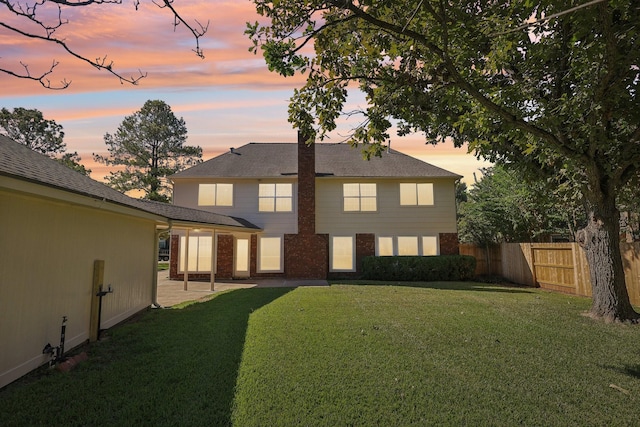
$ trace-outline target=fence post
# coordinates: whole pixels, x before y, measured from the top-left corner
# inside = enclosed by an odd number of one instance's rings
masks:
[[[533,283],[533,287],[539,287],[539,285],[537,279],[536,269],[535,254],[533,244],[528,244],[529,249],[530,253],[531,267]]]

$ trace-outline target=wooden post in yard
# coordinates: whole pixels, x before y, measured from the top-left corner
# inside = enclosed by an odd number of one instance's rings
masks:
[[[90,342],[96,342],[99,336],[100,321],[99,316],[100,315],[99,308],[99,298],[98,294],[104,282],[104,274],[105,260],[95,260],[94,262],[93,279],[91,295],[90,324],[89,338]]]

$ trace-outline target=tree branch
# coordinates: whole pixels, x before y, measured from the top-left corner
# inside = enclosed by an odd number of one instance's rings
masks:
[[[50,80],[45,77],[52,73],[54,69],[58,64],[58,62],[54,61],[51,66],[50,69],[38,76],[32,76],[29,70],[28,65],[21,62],[21,64],[25,70],[25,74],[19,74],[13,71],[4,68],[0,68],[0,72],[4,73],[16,78],[23,79],[31,80],[39,82],[44,88],[54,90],[60,90],[65,89],[69,86],[71,82],[65,79],[60,82],[60,86],[52,86]]]
[[[45,41],[56,44],[72,56],[91,65],[100,70],[105,70],[120,79],[121,83],[124,82],[130,83],[136,85],[140,79],[141,79],[147,76],[140,71],[140,76],[127,78],[117,72],[113,68],[113,61],[107,63],[107,57],[99,58],[95,60],[91,60],[73,51],[63,40],[46,36],[42,36],[26,32],[0,21],[0,26],[25,37]],[[49,72],[53,70],[50,68]]]
[[[401,37],[406,36],[425,46],[428,50],[441,59],[442,63],[453,78],[455,84],[490,112],[498,116],[508,124],[549,142],[560,149],[566,155],[582,155],[560,141],[557,136],[516,116],[484,95],[481,91],[466,80],[460,73],[456,65],[443,49],[428,40],[422,34],[376,18],[356,6],[351,2],[342,2],[335,0],[330,2],[335,6],[347,9],[359,18],[376,26],[394,33]]]
[[[492,34],[492,36],[499,36],[504,35],[538,25],[555,18],[568,14],[572,13],[583,8],[591,6],[600,3],[604,2],[608,2],[608,0],[594,0],[587,3],[576,6],[571,8],[539,19],[535,19],[530,22],[526,22],[519,26],[512,29],[497,33]]]
[[[152,0],[153,3],[160,8],[168,8],[174,14],[174,30],[181,24],[185,26],[192,34],[195,38],[196,46],[193,50],[199,58],[204,59],[204,54],[200,47],[200,38],[204,36],[208,30],[210,22],[208,20],[206,25],[202,25],[199,21],[195,21],[199,28],[198,30],[195,29],[185,21],[173,6],[174,0],[163,0],[159,2]],[[139,0],[136,0],[136,11],[139,4]]]
[[[28,29],[28,23],[22,26],[11,24],[6,20],[0,22],[0,26],[20,36],[39,40],[59,46],[70,55],[89,64],[99,70],[105,70],[119,79],[121,83],[126,83],[137,85],[139,81],[148,75],[139,70],[139,76],[126,77],[114,69],[114,61],[108,61],[106,55],[93,60],[77,52],[68,45],[65,40],[54,36],[55,32],[68,22],[63,16],[63,7],[84,7],[99,4],[121,4],[123,0],[28,0],[22,1],[0,0],[0,5],[4,5],[9,13],[26,20],[42,30],[42,34],[38,34],[32,29]],[[195,21],[199,28],[195,28],[187,23],[173,6],[173,0],[151,0],[157,7],[169,9],[174,17],[174,29],[181,24],[189,30],[195,39],[196,45],[194,51],[198,57],[205,58],[200,45],[200,40],[208,30],[209,22],[205,25]],[[38,75],[32,75],[27,66],[21,62],[25,72],[14,71],[6,67],[0,67],[0,72],[16,78],[38,81],[44,88],[57,90],[67,88],[72,82],[65,79],[61,81],[60,85],[53,86],[47,77],[60,62],[54,60],[52,66],[46,71]],[[47,3],[53,4],[58,8],[57,17],[50,23],[43,21],[40,16],[52,16],[40,12],[40,7],[45,7]],[[134,4],[137,11],[140,0],[136,0]]]

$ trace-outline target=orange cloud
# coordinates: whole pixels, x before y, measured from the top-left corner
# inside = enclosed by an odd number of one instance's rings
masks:
[[[21,71],[20,61],[26,63],[33,74],[47,70],[55,59],[61,62],[49,78],[55,83],[65,78],[72,81],[71,88],[61,92],[46,91],[36,83],[0,74],[0,107],[24,106],[40,109],[48,117],[63,125],[68,149],[79,153],[85,165],[94,170],[93,177],[101,178],[109,169],[91,162],[91,152],[106,151],[103,140],[104,132],[114,132],[123,118],[139,109],[145,99],[170,97],[173,111],[179,116],[184,116],[190,133],[188,144],[203,146],[206,159],[229,148],[251,142],[295,141],[295,132],[287,121],[287,102],[293,88],[302,86],[306,79],[302,76],[284,78],[268,70],[261,55],[247,52],[251,42],[244,33],[246,22],[263,21],[250,1],[224,0],[182,0],[173,4],[192,25],[197,26],[196,19],[205,25],[210,21],[208,33],[200,41],[206,59],[199,59],[191,50],[196,46],[193,37],[182,25],[174,30],[172,17],[168,10],[160,9],[148,0],[136,11],[131,2],[72,8],[65,16],[70,21],[57,32],[74,50],[91,59],[106,57],[114,62],[114,69],[126,76],[138,77],[140,70],[149,75],[136,86],[121,83],[113,76],[69,55],[57,45],[21,37],[0,28],[0,67]],[[465,150],[442,145],[436,147],[426,146],[420,135],[397,139],[392,131],[393,147],[412,155],[434,158],[448,155],[464,157]],[[359,117],[340,120],[340,127],[346,133],[358,124]],[[367,105],[362,94],[350,98],[347,110]],[[343,140],[339,133],[335,133],[332,142]],[[455,167],[446,168],[458,173]]]
[[[200,42],[205,54],[204,61],[194,54],[195,40],[183,24],[174,29],[171,14],[149,2],[141,4],[137,12],[130,3],[96,5],[65,10],[64,17],[70,21],[55,33],[72,48],[88,59],[106,58],[107,65],[113,60],[113,68],[125,77],[138,77],[141,71],[149,75],[139,83],[145,87],[203,87],[237,85],[248,85],[256,88],[272,85],[292,87],[299,86],[303,79],[285,79],[267,71],[262,57],[249,53],[250,40],[243,34],[247,21],[254,21],[259,18],[251,2],[215,1],[187,1],[175,6],[194,28],[198,28],[197,20],[206,26],[209,21],[209,30]],[[118,80],[105,71],[99,71],[83,61],[73,58],[57,45],[25,38],[2,30],[0,34],[0,47],[3,51],[0,66],[22,72],[21,61],[27,64],[34,75],[47,70],[54,60],[61,62],[49,77],[54,84],[64,79],[73,80],[69,92],[114,90],[120,86]],[[38,85],[28,81],[18,81],[0,73],[0,82],[5,83],[4,96],[18,95],[41,90]]]

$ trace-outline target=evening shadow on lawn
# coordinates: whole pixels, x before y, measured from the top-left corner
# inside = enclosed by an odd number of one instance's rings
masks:
[[[200,379],[197,385],[186,392],[191,394],[190,399],[197,398],[200,402],[191,409],[198,411],[198,407],[207,412],[205,418],[210,425],[231,425],[231,415],[237,377],[242,357],[250,314],[293,290],[292,288],[256,288],[252,289],[240,289],[220,295],[210,301],[183,308],[185,316],[194,316],[193,334],[203,333],[202,339],[195,337],[188,342],[197,345],[185,350],[184,356],[193,357],[197,354],[206,354],[197,364],[194,373],[185,372],[186,377],[193,375],[206,377],[205,381]],[[205,331],[200,330],[205,325]],[[176,418],[176,422],[182,421]]]
[[[236,382],[245,344],[246,333],[251,314],[293,290],[293,288],[254,288],[235,290],[221,294],[206,302],[189,305],[181,309],[156,310],[145,313],[129,323],[109,330],[105,339],[88,347],[90,360],[68,374],[52,372],[37,381],[14,385],[0,400],[0,414],[12,414],[3,425],[36,425],[47,419],[54,419],[61,425],[230,425]]]
[[[640,365],[628,365],[626,364],[622,366],[616,366],[606,365],[601,367],[615,371],[634,378],[640,379]]]

